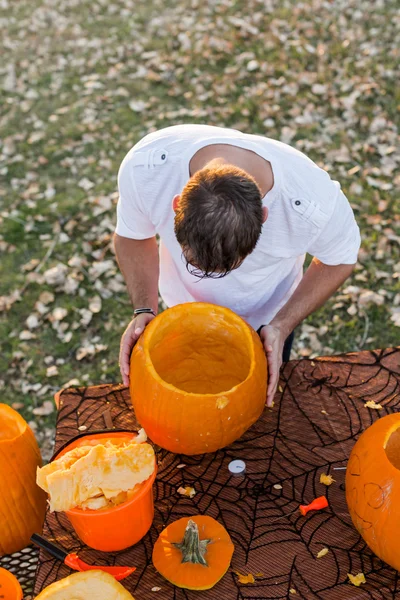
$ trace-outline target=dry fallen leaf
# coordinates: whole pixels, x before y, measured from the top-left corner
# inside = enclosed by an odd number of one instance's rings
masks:
[[[92,298],[89,303],[89,310],[93,313],[98,313],[101,311],[102,305],[102,301],[100,297],[101,296],[96,296]]]
[[[328,548],[324,547],[326,548],[321,549],[318,553],[316,557],[317,559],[321,558],[326,555],[329,551]]]
[[[377,403],[374,402],[376,401],[370,400],[364,404],[364,407],[371,408],[369,409],[379,410],[383,409],[383,406],[381,404]]]
[[[363,573],[359,573],[356,575],[348,574],[348,577],[351,583],[355,586],[359,587],[362,584],[367,582]]]
[[[329,486],[335,481],[331,475],[327,475],[323,473],[320,475],[320,479],[319,482],[324,485]]]
[[[47,416],[53,413],[54,411],[54,405],[52,401],[45,401],[42,406],[33,409],[33,414],[37,416]]]
[[[57,376],[59,372],[58,373],[58,369],[56,365],[51,365],[53,366],[48,367],[46,371],[46,376],[49,377]]]

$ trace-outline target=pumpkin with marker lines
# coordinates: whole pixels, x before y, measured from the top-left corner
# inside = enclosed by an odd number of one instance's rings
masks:
[[[400,554],[399,550],[400,530],[399,509],[400,487],[400,413],[395,413],[381,418],[362,433],[351,453],[346,472],[346,498],[349,511],[354,525],[372,551],[381,559],[400,572]]]

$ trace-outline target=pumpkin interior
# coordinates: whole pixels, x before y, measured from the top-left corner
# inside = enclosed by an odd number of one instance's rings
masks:
[[[9,414],[8,411],[2,410],[0,408],[0,420],[1,424],[0,433],[0,441],[11,440],[19,436],[24,432],[26,425],[22,418],[16,418],[14,414]]]
[[[388,459],[395,468],[400,470],[400,426],[391,434],[386,444],[385,451]]]
[[[213,309],[212,314],[196,308],[184,315],[177,313],[171,314],[169,319],[160,320],[148,342],[148,352],[156,372],[162,380],[185,392],[201,394],[216,394],[227,391],[246,380],[249,374],[253,355],[250,334],[245,324],[231,316]]]

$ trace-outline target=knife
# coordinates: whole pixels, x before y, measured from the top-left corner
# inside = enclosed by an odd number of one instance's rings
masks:
[[[100,570],[111,574],[115,579],[119,581],[125,578],[136,570],[136,567],[114,566],[100,566],[90,565],[81,560],[76,553],[69,553],[49,540],[38,534],[33,534],[31,537],[31,541],[36,545],[44,550],[55,558],[59,560],[72,569],[77,571]]]

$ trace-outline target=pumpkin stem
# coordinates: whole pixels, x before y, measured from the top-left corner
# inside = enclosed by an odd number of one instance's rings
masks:
[[[207,562],[204,557],[206,553],[207,546],[212,540],[200,540],[199,535],[198,526],[193,520],[189,519],[184,536],[183,541],[179,543],[174,543],[172,544],[182,552],[182,563],[200,564],[204,566],[208,566]]]

